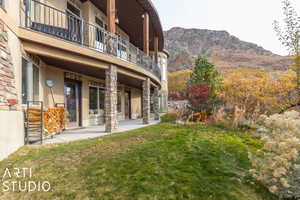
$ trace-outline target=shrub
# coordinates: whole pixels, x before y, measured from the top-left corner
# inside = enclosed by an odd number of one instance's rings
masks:
[[[209,98],[210,91],[210,87],[204,84],[198,84],[200,85],[194,84],[189,84],[187,90],[187,99],[192,110],[196,111],[200,111],[204,110],[205,105]]]
[[[255,155],[249,154],[249,157],[252,163],[253,169],[250,171],[253,177],[265,184],[271,192],[283,199],[295,199],[300,198],[300,161],[299,157],[300,145],[300,116],[298,112],[294,111],[290,111],[283,114],[276,114],[269,117],[262,115],[259,120],[261,126],[259,130],[263,135],[262,139],[264,143],[263,149]]]
[[[185,100],[186,99],[184,95],[183,96],[180,92],[176,92],[174,93],[170,93],[169,96],[169,100],[178,101]]]
[[[169,112],[162,116],[161,118],[161,122],[166,123],[175,123],[177,119],[179,116],[178,112],[174,111],[169,111]]]

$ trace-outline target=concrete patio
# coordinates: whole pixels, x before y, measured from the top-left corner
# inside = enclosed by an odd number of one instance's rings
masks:
[[[105,127],[106,126],[102,125],[100,126],[96,126],[77,129],[71,130],[67,130],[62,133],[51,138],[44,139],[43,144],[43,145],[50,144],[64,143],[69,142],[81,140],[94,138],[102,136],[109,135],[110,133],[105,132]],[[141,128],[159,123],[159,121],[150,120],[150,124],[144,125],[141,119],[136,120],[128,120],[120,121],[119,124],[118,131],[114,133],[116,133],[133,130],[136,129]]]

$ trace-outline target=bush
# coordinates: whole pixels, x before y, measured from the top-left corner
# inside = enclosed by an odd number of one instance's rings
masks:
[[[166,123],[175,123],[177,119],[179,116],[179,114],[175,111],[169,111],[169,112],[161,117],[161,122]]]
[[[263,149],[255,155],[249,154],[249,157],[252,163],[253,169],[250,171],[254,178],[260,181],[268,187],[271,192],[283,199],[295,199],[300,198],[300,161],[299,157],[300,145],[300,116],[298,112],[294,111],[290,111],[283,114],[276,114],[269,117],[262,115],[259,120],[261,126],[258,131],[263,134],[262,140],[264,141]]]

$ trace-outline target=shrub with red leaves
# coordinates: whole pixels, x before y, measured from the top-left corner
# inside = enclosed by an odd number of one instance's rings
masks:
[[[187,98],[185,96],[178,92],[174,93],[169,94],[169,100],[178,101],[184,100]]]
[[[206,104],[209,99],[210,94],[211,90],[211,87],[204,84],[189,84],[187,88],[187,99],[192,109],[196,111],[200,111],[204,110],[202,109]]]

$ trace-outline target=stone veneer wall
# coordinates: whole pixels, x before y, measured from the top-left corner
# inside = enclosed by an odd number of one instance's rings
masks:
[[[142,99],[143,103],[143,123],[145,124],[149,124],[150,120],[150,78],[147,78],[143,83],[143,97],[142,95],[143,101]]]
[[[154,100],[154,118],[155,120],[159,120],[160,119],[159,106],[159,91],[157,87],[156,89],[155,87],[153,96]]]
[[[8,36],[7,29],[3,22],[0,19],[0,110],[7,110],[8,108],[8,104],[7,100],[10,99],[17,99],[17,93],[15,85],[15,83],[14,66],[13,66],[11,54],[8,43]]]
[[[118,126],[118,122],[117,117],[118,117],[117,108],[117,67],[114,65],[110,65],[109,69],[107,70],[106,71],[106,80],[105,78],[106,83],[105,102],[105,117],[106,121],[105,124],[106,128],[106,132],[112,132],[116,131]]]

